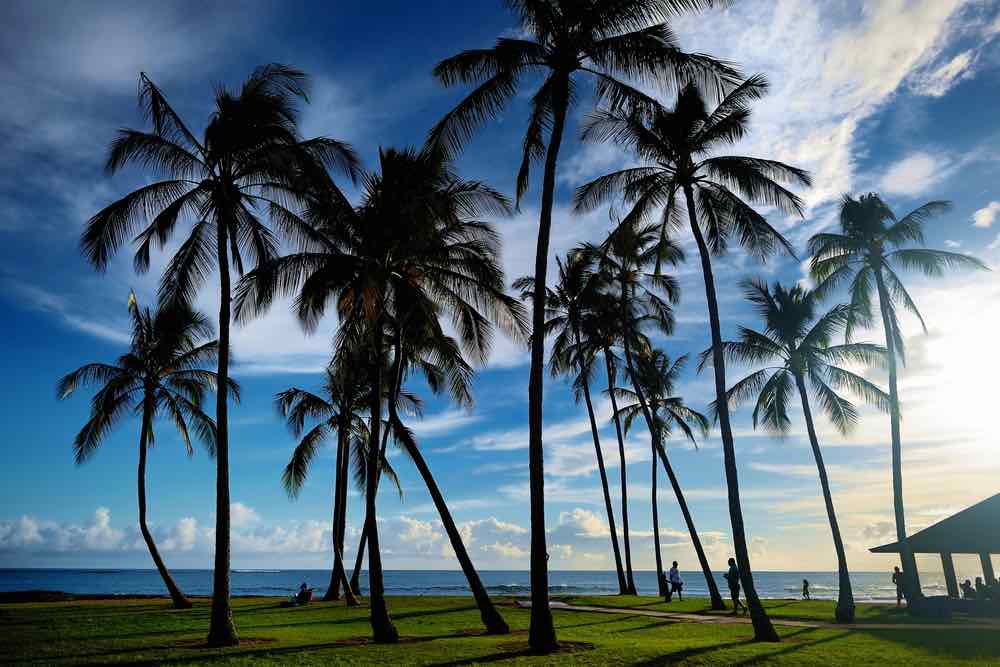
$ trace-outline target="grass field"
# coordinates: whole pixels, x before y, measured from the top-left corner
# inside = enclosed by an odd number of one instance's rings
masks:
[[[286,610],[275,597],[234,599],[234,612],[243,643],[232,649],[207,649],[203,644],[208,625],[209,601],[198,600],[193,610],[174,611],[166,600],[119,600],[0,604],[0,663],[51,665],[120,663],[143,664],[385,664],[463,665],[485,663],[607,665],[706,664],[764,664],[819,665],[884,663],[914,665],[971,662],[1000,665],[1000,629],[933,630],[910,627],[892,630],[862,630],[779,628],[782,644],[754,644],[750,626],[689,623],[649,617],[554,610],[554,615],[564,652],[538,657],[526,652],[528,611],[503,605],[502,612],[514,631],[510,636],[481,636],[478,613],[470,598],[410,597],[390,599],[390,609],[404,641],[394,647],[368,644],[367,610],[323,602]],[[828,620],[832,615],[831,603],[774,601],[769,604],[775,616]],[[896,615],[890,610],[863,607],[859,617],[882,623]],[[567,601],[590,604],[600,601],[621,606],[622,598],[578,598]],[[699,611],[703,600],[665,607],[677,611]],[[656,598],[630,599],[629,604],[657,608]]]

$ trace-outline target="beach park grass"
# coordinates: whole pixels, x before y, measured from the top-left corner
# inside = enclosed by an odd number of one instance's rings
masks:
[[[1000,664],[1000,629],[960,625],[944,630],[905,626],[898,629],[843,629],[779,627],[783,642],[776,644],[753,643],[751,626],[687,622],[644,616],[558,610],[552,611],[563,650],[548,656],[530,655],[526,646],[529,612],[500,601],[513,633],[505,636],[483,636],[475,604],[467,597],[393,597],[388,600],[402,641],[395,645],[371,645],[365,606],[349,609],[339,603],[314,603],[298,608],[281,608],[279,598],[239,598],[232,600],[242,642],[237,648],[211,649],[203,645],[208,626],[209,600],[197,598],[193,610],[175,611],[165,599],[111,600],[0,604],[0,663],[51,665],[68,664],[245,664],[462,665],[486,663],[603,665],[708,664],[775,664],[806,665],[863,664]],[[772,615],[826,621],[832,617],[832,602],[768,601]],[[657,598],[567,598],[567,602],[657,608]],[[883,623],[897,615],[891,609],[862,606],[858,618]],[[691,600],[670,609],[696,612],[705,608],[704,600]]]

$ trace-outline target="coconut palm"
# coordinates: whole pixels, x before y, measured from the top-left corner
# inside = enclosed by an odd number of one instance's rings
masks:
[[[736,79],[736,73],[729,67],[704,55],[682,53],[667,22],[686,12],[725,3],[708,0],[624,0],[616,3],[597,0],[507,0],[507,4],[517,17],[522,38],[500,37],[493,48],[466,51],[438,63],[433,72],[444,85],[471,84],[478,86],[431,130],[430,144],[456,152],[486,120],[497,117],[517,94],[523,78],[538,77],[542,83],[530,100],[530,117],[523,144],[523,156],[517,179],[517,200],[527,191],[531,164],[545,158],[534,274],[533,331],[544,330],[544,302],[557,163],[569,108],[580,95],[579,86],[586,77],[593,82],[597,98],[616,106],[628,102],[645,104],[651,100],[624,81],[673,86],[679,80],[694,78],[716,85]],[[548,581],[546,561],[542,432],[542,403],[544,355],[544,336],[532,337],[529,391],[529,466],[531,509],[531,581],[532,599],[529,643],[534,651],[546,652],[556,648],[556,638],[548,603]]]
[[[181,220],[193,222],[187,237],[168,264],[160,284],[161,301],[190,301],[214,270],[218,270],[220,292],[218,373],[221,386],[216,398],[217,445],[216,522],[212,613],[208,640],[210,645],[233,645],[239,642],[230,607],[230,498],[229,493],[228,394],[231,291],[230,267],[242,274],[246,264],[255,265],[276,255],[278,242],[260,215],[266,209],[279,230],[288,207],[298,196],[302,176],[319,170],[324,165],[341,169],[353,178],[357,166],[354,154],[348,145],[326,138],[303,140],[298,136],[296,100],[306,98],[306,78],[300,70],[273,63],[256,69],[237,92],[219,86],[216,92],[214,111],[200,139],[188,128],[160,90],[144,73],[140,75],[139,103],[153,130],[122,129],[111,145],[105,167],[112,174],[135,162],[158,180],[141,187],[103,209],[89,220],[81,241],[84,254],[95,267],[103,271],[119,247],[130,239],[137,247],[133,266],[139,273],[148,270],[152,247],[161,248],[173,237]]]
[[[363,412],[368,409],[370,388],[367,384],[367,376],[361,372],[360,356],[355,354],[347,364],[337,359],[326,369],[322,396],[299,388],[291,388],[276,395],[275,404],[294,437],[301,438],[282,474],[282,483],[291,498],[296,498],[307,477],[310,466],[323,443],[332,436],[336,436],[337,446],[335,474],[332,534],[333,565],[330,584],[324,597],[324,601],[340,599],[340,585],[344,585],[346,602],[350,607],[359,604],[347,580],[342,560],[346,527],[346,513],[348,478],[351,461],[355,464],[354,478],[360,488],[364,488],[369,432]],[[399,481],[388,462],[383,458],[380,470],[387,472],[399,490]],[[317,424],[303,434],[307,420],[318,420]]]
[[[74,440],[75,459],[78,466],[93,456],[111,430],[131,413],[140,416],[137,487],[140,531],[152,558],[176,608],[190,608],[191,604],[178,587],[163,562],[147,524],[146,472],[147,450],[155,443],[154,422],[159,416],[172,420],[190,456],[193,452],[192,435],[203,443],[210,455],[214,455],[216,430],[213,420],[203,412],[202,405],[205,393],[216,389],[217,375],[200,367],[204,364],[213,362],[219,353],[217,340],[205,341],[213,331],[204,316],[184,306],[161,308],[154,312],[140,308],[131,294],[129,304],[132,326],[132,338],[129,350],[112,364],[96,363],[87,364],[60,379],[57,388],[57,396],[64,400],[82,386],[100,386],[92,400],[90,417]],[[229,380],[234,397],[238,397],[238,387]]]
[[[885,365],[885,348],[867,343],[849,343],[834,345],[831,340],[846,326],[852,308],[840,304],[817,317],[818,299],[816,293],[797,285],[787,288],[776,282],[772,289],[763,281],[751,280],[743,283],[746,298],[752,303],[765,324],[762,331],[740,328],[740,340],[723,343],[725,357],[734,363],[752,366],[766,365],[733,385],[726,394],[731,406],[754,399],[753,424],[780,434],[786,433],[790,425],[788,410],[790,392],[795,388],[800,398],[808,434],[817,468],[838,561],[839,589],[836,619],[841,622],[853,622],[854,602],[846,556],[835,512],[827,473],[814,425],[808,389],[812,389],[822,411],[842,434],[847,434],[858,418],[856,407],[836,392],[844,389],[888,412],[889,397],[871,381],[837,364]],[[703,363],[711,364],[711,355],[703,354]]]
[[[887,349],[890,411],[893,501],[897,538],[903,563],[904,587],[908,602],[912,604],[921,598],[914,555],[907,539],[902,484],[900,412],[897,382],[897,360],[904,360],[904,346],[896,312],[899,306],[915,315],[925,330],[924,320],[897,273],[899,269],[920,271],[928,277],[940,277],[949,269],[968,268],[987,269],[978,259],[963,254],[926,248],[922,225],[929,219],[951,207],[947,201],[930,201],[899,219],[877,193],[870,193],[857,198],[845,195],[841,204],[839,233],[819,233],[810,238],[811,272],[817,284],[816,293],[820,298],[849,283],[851,309],[845,322],[845,336],[849,341],[856,329],[869,327],[874,321],[872,298],[877,295]]]
[[[683,260],[683,252],[675,242],[663,235],[656,225],[643,225],[634,218],[619,223],[600,247],[590,246],[588,251],[596,257],[608,283],[618,290],[608,296],[617,306],[618,324],[627,373],[646,422],[654,452],[653,465],[655,471],[656,453],[660,455],[685,519],[693,545],[705,578],[713,609],[725,608],[699,537],[682,492],[664,449],[657,445],[663,441],[657,434],[658,426],[645,393],[646,384],[641,377],[633,350],[637,344],[640,351],[648,352],[649,344],[644,335],[644,329],[651,326],[664,335],[672,333],[674,322],[672,306],[679,300],[680,294],[676,279],[660,271],[664,263],[675,266]],[[662,577],[658,577],[658,585],[662,587]],[[663,572],[660,564],[658,575]],[[653,273],[647,270],[655,266]]]
[[[683,88],[673,109],[649,105],[631,110],[607,109],[593,114],[583,133],[587,141],[610,141],[634,152],[645,164],[607,174],[577,189],[576,209],[589,210],[610,199],[621,198],[630,208],[624,220],[636,223],[654,216],[660,220],[661,240],[680,228],[679,199],[686,204],[689,225],[698,249],[704,279],[712,342],[716,394],[736,558],[757,640],[776,641],[780,640],[755,591],[743,520],[731,423],[724,397],[726,390],[725,367],[721,346],[721,327],[711,257],[724,255],[733,236],[746,252],[763,261],[777,250],[793,254],[790,244],[750,204],[772,205],[785,212],[802,215],[802,201],[780,183],[811,184],[806,172],[777,161],[755,157],[713,155],[717,150],[740,140],[747,132],[751,103],[767,91],[764,77],[754,75],[726,94],[714,109],[709,110],[701,91],[692,83]]]
[[[330,183],[318,192],[302,217],[287,221],[296,228],[301,251],[276,259],[248,274],[237,290],[237,317],[249,318],[265,310],[276,296],[294,296],[297,316],[308,332],[314,329],[325,314],[329,302],[334,300],[341,325],[336,336],[338,350],[365,345],[371,358],[371,386],[383,386],[383,370],[390,347],[400,356],[401,337],[417,336],[440,317],[448,317],[456,331],[462,351],[476,363],[486,363],[495,325],[513,337],[524,337],[525,324],[520,302],[504,293],[503,273],[499,265],[499,238],[492,226],[479,219],[488,215],[502,215],[510,211],[506,199],[483,182],[461,180],[442,151],[380,150],[380,172],[365,175],[361,203],[353,208]],[[393,642],[399,638],[385,607],[375,510],[375,484],[366,486],[369,573],[372,627],[376,641]],[[383,403],[381,393],[371,392],[370,442],[380,442]],[[370,447],[368,479],[376,479],[379,467],[375,447]],[[488,629],[499,631],[491,606],[480,610]],[[421,467],[419,452],[409,452],[432,492],[430,478]],[[406,363],[395,363],[395,385],[400,387]],[[394,400],[388,401],[391,420],[395,411]],[[387,343],[387,332],[396,333],[396,340]],[[394,435],[401,439],[402,431],[393,426]],[[434,498],[440,511],[444,500]]]
[[[687,406],[681,397],[675,395],[675,385],[687,360],[686,354],[673,362],[662,350],[648,348],[636,355],[632,380],[639,389],[635,391],[626,387],[617,388],[616,392],[628,402],[621,408],[627,433],[636,417],[650,418],[647,424],[651,437],[652,468],[651,473],[652,484],[651,493],[655,556],[657,575],[662,595],[667,592],[662,590],[663,571],[658,522],[657,489],[658,458],[663,464],[688,527],[700,561],[707,567],[707,562],[680,486],[666,453],[666,444],[671,435],[678,429],[697,448],[696,432],[703,437],[707,435],[709,423],[705,416]],[[710,569],[706,574],[713,608],[725,609]]]
[[[567,375],[573,378],[574,397],[577,403],[583,398],[586,405],[604,497],[613,555],[615,562],[620,594],[629,594],[629,589],[623,567],[608,480],[591,395],[590,388],[597,352],[592,346],[585,344],[583,337],[583,321],[588,316],[595,292],[593,283],[600,277],[591,270],[591,263],[585,253],[576,250],[568,253],[565,259],[557,258],[558,281],[555,287],[547,290],[545,332],[554,336],[549,365],[553,377]],[[514,289],[521,291],[523,299],[530,299],[533,280],[530,276],[515,280]]]

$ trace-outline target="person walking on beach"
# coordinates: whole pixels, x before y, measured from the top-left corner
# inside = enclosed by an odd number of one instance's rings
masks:
[[[901,606],[903,595],[903,574],[899,566],[895,566],[892,576],[892,581],[896,587],[897,603],[897,607]]]
[[[807,579],[803,579],[802,596],[803,600],[811,600],[809,588],[809,583]]]
[[[745,613],[748,608],[739,600],[740,590],[740,575],[735,558],[728,558],[729,569],[725,576],[730,589],[730,592],[733,603],[733,610],[732,614],[735,615],[742,609]]]
[[[670,586],[668,596],[668,600],[675,592],[677,595],[679,600],[683,602],[682,593],[683,582],[680,577],[678,567],[678,561],[673,561],[672,566],[669,571],[668,577]]]

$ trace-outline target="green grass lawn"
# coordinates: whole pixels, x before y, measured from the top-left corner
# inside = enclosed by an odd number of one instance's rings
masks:
[[[607,607],[621,607],[660,611],[723,615],[728,612],[712,611],[706,598],[687,598],[682,602],[675,599],[669,603],[656,596],[606,596],[560,596],[559,599],[571,604]],[[833,623],[835,602],[822,600],[809,601],[782,599],[762,600],[764,606],[772,618]],[[861,603],[856,605],[855,624],[939,624],[948,621],[937,618],[924,618],[908,615],[904,609],[891,604],[869,604]],[[953,619],[952,623],[963,623],[967,619],[957,614]],[[731,603],[727,597],[726,604]]]
[[[323,602],[285,610],[274,597],[234,599],[234,614],[244,643],[233,649],[207,649],[202,644],[208,625],[209,601],[197,600],[193,610],[175,611],[166,599],[0,604],[0,663],[39,664],[170,663],[257,664],[417,664],[460,665],[507,661],[520,664],[647,665],[670,663],[695,664],[788,664],[811,665],[890,663],[913,665],[977,661],[1000,664],[1000,630],[970,629],[939,631],[913,629],[852,631],[782,627],[780,644],[754,644],[750,625],[695,624],[648,617],[565,611],[553,611],[560,639],[570,645],[565,653],[537,657],[526,653],[528,611],[505,606],[501,610],[515,632],[501,637],[480,636],[479,616],[470,598],[404,597],[390,599],[390,609],[404,641],[391,647],[368,644],[367,610]],[[825,612],[809,602],[793,615],[805,617]],[[785,607],[771,606],[775,614]]]

